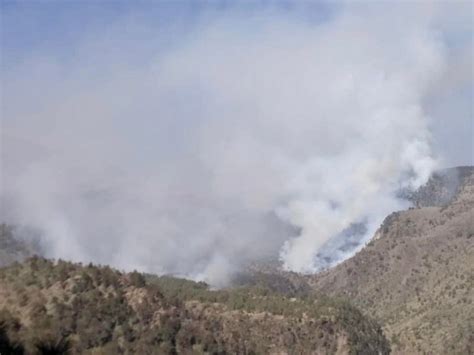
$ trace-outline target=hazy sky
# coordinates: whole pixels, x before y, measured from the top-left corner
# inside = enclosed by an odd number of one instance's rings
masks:
[[[221,285],[245,263],[267,257],[280,258],[285,268],[310,273],[320,268],[316,257],[332,239],[343,236],[353,224],[364,224],[360,244],[368,240],[388,213],[407,206],[395,196],[400,187],[415,188],[425,182],[434,168],[473,164],[473,23],[471,2],[405,2],[394,5],[388,2],[230,2],[3,1],[1,20],[2,132],[1,219],[39,231],[49,256],[108,263],[123,268],[184,275]],[[349,256],[356,249],[331,255],[337,261]]]
[[[94,66],[93,62],[106,56],[119,57],[125,54],[127,61],[145,62],[158,51],[181,44],[193,36],[196,30],[226,16],[238,14],[257,23],[261,22],[277,13],[296,21],[315,24],[330,20],[346,7],[365,7],[368,3],[384,7],[384,2],[351,2],[245,1],[57,1],[2,1],[1,45],[2,71],[13,70],[34,56],[46,57],[61,62],[74,61],[79,46],[92,38],[105,42],[103,51],[89,55],[91,62],[85,65]],[[443,160],[442,166],[474,164],[473,151],[473,69],[472,2],[448,1],[435,3],[444,13],[439,16],[437,26],[442,29],[445,42],[450,47],[453,64],[442,86],[435,91],[426,104],[427,111],[435,118],[432,124],[435,151]],[[428,9],[436,2],[425,1],[405,1],[404,8],[423,4]],[[248,31],[242,21],[233,23],[234,31]],[[249,31],[258,31],[258,26]]]

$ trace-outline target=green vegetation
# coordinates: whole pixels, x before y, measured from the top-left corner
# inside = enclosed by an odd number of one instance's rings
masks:
[[[344,300],[313,296],[289,298],[263,287],[258,286],[212,291],[206,284],[168,277],[158,277],[134,272],[127,274],[105,267],[76,264],[60,260],[53,262],[36,256],[21,264],[17,263],[0,270],[0,336],[3,353],[53,354],[148,354],[199,353],[203,354],[288,352],[293,353],[318,352],[328,354],[339,352],[357,354],[389,354],[389,347],[380,327]]]

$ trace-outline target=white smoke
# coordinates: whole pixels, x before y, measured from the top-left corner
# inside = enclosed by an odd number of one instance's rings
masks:
[[[316,25],[293,15],[269,13],[249,18],[235,13],[204,22],[174,46],[153,50],[154,42],[147,42],[132,55],[108,38],[118,39],[121,32],[112,28],[106,37],[96,41],[89,36],[77,45],[74,57],[66,59],[44,54],[33,56],[4,75],[2,215],[10,222],[38,228],[49,256],[112,264],[121,268],[183,275],[223,285],[230,274],[249,261],[279,256],[286,269],[311,273],[320,267],[315,257],[330,240],[357,222],[367,225],[362,241],[367,240],[388,213],[404,206],[394,195],[400,187],[416,187],[426,181],[436,163],[431,154],[430,123],[422,102],[444,70],[446,48],[432,25],[433,14],[414,9],[387,12],[387,8],[349,8]],[[353,253],[354,248],[336,256],[336,261]]]

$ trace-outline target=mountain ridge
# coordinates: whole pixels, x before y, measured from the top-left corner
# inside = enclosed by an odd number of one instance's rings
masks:
[[[280,270],[278,262],[266,262],[249,266],[248,270],[235,275],[232,289],[209,291],[207,285],[179,279],[134,273],[117,276],[122,279],[135,278],[139,285],[159,289],[161,302],[172,299],[180,305],[180,312],[189,316],[188,321],[201,329],[202,321],[220,324],[217,329],[230,329],[255,340],[253,345],[262,344],[264,352],[303,350],[309,346],[323,353],[356,353],[361,346],[368,353],[379,351],[400,354],[412,353],[455,354],[474,353],[474,241],[474,167],[457,167],[436,172],[425,185],[416,191],[403,195],[414,204],[407,210],[394,212],[386,217],[372,240],[352,257],[331,268],[313,275],[305,275]],[[22,260],[40,250],[24,241],[16,240],[12,228],[2,224],[0,238],[0,262],[9,263]],[[212,339],[201,331],[197,350],[205,353],[210,349],[226,351],[251,350],[232,338],[225,330],[218,338]],[[333,323],[330,327],[316,322],[310,328],[298,322],[304,312],[284,315],[285,307],[292,309],[297,305],[303,305],[309,310],[319,300],[324,305],[322,314]],[[350,327],[357,329],[354,318],[366,323],[370,333],[355,336],[370,342],[350,342]],[[11,327],[4,327],[13,340],[20,339],[28,348],[34,346],[34,341],[12,332]],[[31,269],[31,260],[0,269],[0,275],[14,269]],[[162,351],[177,351],[176,343],[161,341]],[[314,331],[321,333],[323,341],[306,339],[304,334]],[[261,331],[260,338],[246,332],[245,328],[256,326]],[[299,330],[289,335],[278,325],[284,324]],[[143,289],[136,287],[130,291],[134,298],[143,296]],[[50,261],[41,261],[49,270],[57,267]],[[377,324],[381,324],[391,344],[387,343]],[[275,348],[270,347],[267,335],[280,345]],[[334,307],[340,311],[338,320],[329,310]],[[12,287],[7,278],[3,277],[3,288]],[[245,327],[241,327],[230,320],[236,316]],[[129,348],[114,344],[114,350],[125,351]],[[101,344],[98,348],[108,352],[108,345]],[[9,314],[6,324],[16,323]],[[164,304],[158,302],[154,307],[156,312]],[[30,275],[24,281],[25,285],[32,282]],[[74,267],[88,272],[84,265]],[[288,343],[288,339],[300,339],[295,343]],[[75,334],[72,339],[81,338],[81,334]],[[363,312],[351,307],[350,302]],[[307,304],[307,298],[316,302]],[[196,320],[193,311],[200,315]],[[340,316],[346,312],[351,317]],[[114,341],[123,342],[119,336]]]
[[[474,168],[463,168],[460,182],[450,197],[446,199],[446,189],[439,182],[441,177],[435,177],[421,189],[418,207],[394,213],[387,217],[373,240],[359,253],[335,267],[322,273],[308,277],[308,282],[313,289],[332,295],[343,294],[349,296],[364,311],[373,315],[384,324],[384,328],[391,340],[395,353],[418,352],[451,353],[474,353],[474,267]],[[440,191],[442,198],[426,199],[426,191]]]
[[[390,347],[379,325],[345,301],[320,297],[304,298],[288,298],[263,288],[245,288],[211,291],[206,284],[169,277],[146,276],[137,272],[123,273],[108,267],[76,264],[60,260],[55,262],[37,256],[20,263],[16,263],[0,269],[0,353],[33,354],[206,354],[240,353],[245,354],[267,353],[272,354],[306,353],[323,354],[389,354]]]

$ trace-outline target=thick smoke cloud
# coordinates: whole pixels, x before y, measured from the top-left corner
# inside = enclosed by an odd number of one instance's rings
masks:
[[[432,24],[437,15],[416,9],[387,13],[387,9],[349,8],[318,24],[273,12],[250,18],[237,13],[208,18],[172,46],[157,46],[153,40],[133,45],[134,54],[128,52],[127,41],[120,42],[120,30],[130,18],[110,28],[105,36],[87,36],[75,46],[74,58],[63,58],[39,52],[4,74],[2,148],[2,214],[5,220],[38,230],[48,256],[112,264],[120,268],[176,274],[224,285],[231,273],[251,261],[279,257],[286,269],[311,273],[324,265],[317,256],[326,253],[333,263],[351,254],[370,238],[387,213],[405,206],[395,195],[401,187],[414,188],[425,182],[436,165],[431,149],[430,122],[423,104],[446,70],[446,46]],[[352,236],[346,232],[357,225],[357,242],[350,248],[338,248],[330,243]],[[146,38],[160,37],[160,32],[150,32]]]

